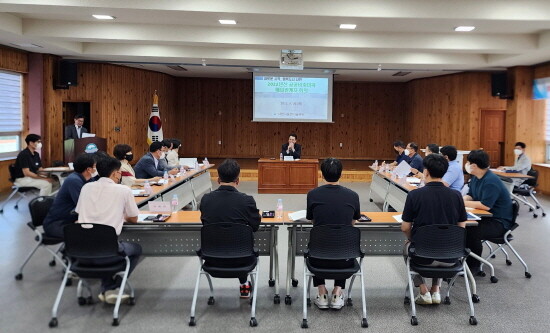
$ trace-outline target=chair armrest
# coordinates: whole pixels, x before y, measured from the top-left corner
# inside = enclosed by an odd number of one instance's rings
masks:
[[[309,249],[305,249],[303,252],[304,258],[310,257],[309,256]]]

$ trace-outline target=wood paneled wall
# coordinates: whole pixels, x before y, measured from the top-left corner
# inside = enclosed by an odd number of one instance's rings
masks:
[[[0,70],[14,71],[21,73],[28,73],[28,53],[26,52],[2,46],[0,46]]]
[[[376,158],[393,158],[392,143],[395,139],[405,137],[406,125],[402,120],[405,115],[404,96],[405,84],[364,83],[352,82],[334,82],[334,90],[333,123],[286,123],[252,122],[252,80],[193,79],[183,78],[178,80],[177,91],[178,126],[177,135],[184,143],[179,155],[194,156],[250,158],[278,156],[282,144],[286,142],[290,133],[296,133],[304,147],[303,157],[334,157],[367,159]]]

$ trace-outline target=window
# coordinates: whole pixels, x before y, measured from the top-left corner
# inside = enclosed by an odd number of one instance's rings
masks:
[[[11,158],[15,158],[20,150],[20,138],[22,130],[22,75],[17,73],[5,72],[0,71],[0,159]]]

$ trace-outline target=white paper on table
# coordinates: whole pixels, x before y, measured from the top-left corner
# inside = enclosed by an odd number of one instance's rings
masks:
[[[299,210],[301,211],[297,211],[288,214],[289,218],[293,221],[307,221],[306,216],[307,213],[306,210]]]
[[[466,210],[474,210],[474,208],[470,207],[465,207]]]
[[[294,161],[294,160],[293,156],[284,156],[283,160],[286,161]]]
[[[82,133],[81,137],[84,138],[89,138],[94,137],[97,135],[93,133]]]
[[[420,184],[421,180],[419,178],[413,177],[407,177],[406,180],[408,183],[413,184]]]
[[[139,195],[145,193],[145,191],[143,190],[136,189],[132,189],[132,193],[135,197],[135,195]]]
[[[411,171],[411,167],[410,166],[407,162],[403,160],[399,164],[394,170],[394,174],[395,174],[400,178],[406,177]]]
[[[196,162],[197,162],[197,158],[180,158],[179,160],[179,164],[185,166],[190,167],[188,168],[192,168],[194,167]]]
[[[402,218],[402,214],[400,215],[394,215],[393,217],[396,221],[401,223],[402,222],[403,222]]]
[[[171,202],[151,201],[148,204],[149,209],[151,212],[160,213],[169,213],[171,210]]]

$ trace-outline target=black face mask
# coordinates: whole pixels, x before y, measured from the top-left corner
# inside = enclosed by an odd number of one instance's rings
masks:
[[[126,156],[125,154],[125,159],[129,162],[131,162],[133,159],[133,154],[127,154]]]

